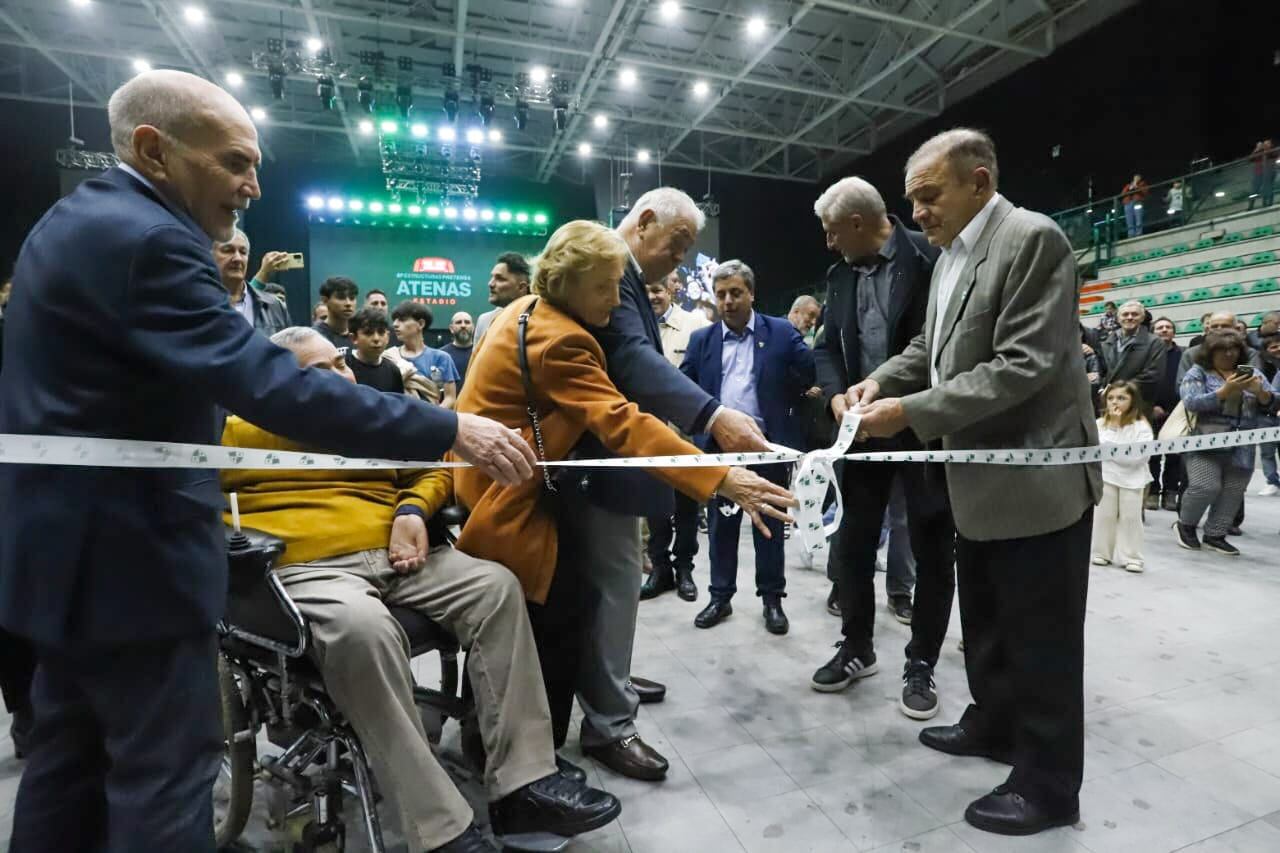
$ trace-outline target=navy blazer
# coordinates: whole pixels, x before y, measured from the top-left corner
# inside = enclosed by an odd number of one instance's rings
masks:
[[[805,440],[803,419],[798,415],[803,393],[814,385],[816,375],[814,354],[788,320],[756,312],[755,316],[754,337],[755,344],[753,365],[758,405],[764,421],[764,432],[769,441],[802,450]],[[695,331],[691,336],[680,370],[708,393],[718,397],[721,391],[724,324],[719,322]],[[700,447],[711,449],[710,436],[700,435],[694,439]]]
[[[612,311],[609,326],[591,330],[605,352],[608,375],[621,392],[644,411],[674,424],[688,434],[700,434],[710,416],[719,406],[719,401],[682,375],[664,356],[658,321],[648,300],[644,279],[633,263],[628,262],[620,287],[620,305]],[[584,474],[567,469],[576,487],[587,494],[593,504],[620,514],[643,516],[664,516],[674,513],[674,490],[641,470],[600,468]],[[575,449],[575,457],[598,458],[612,456],[589,432]]]
[[[221,438],[220,406],[268,430],[335,453],[421,459],[438,457],[455,442],[457,421],[455,414],[402,395],[387,395],[348,382],[328,371],[299,369],[291,352],[270,343],[231,307],[211,255],[211,240],[191,218],[123,170],[115,168],[87,181],[52,207],[30,232],[17,259],[15,293],[8,306],[0,389],[0,432],[217,444]],[[0,624],[45,646],[71,649],[208,633],[224,612],[227,592],[227,563],[221,517],[224,502],[216,470],[98,468],[0,464]]]

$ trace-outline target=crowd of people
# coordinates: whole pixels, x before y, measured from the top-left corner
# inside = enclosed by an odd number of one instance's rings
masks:
[[[710,571],[694,627],[709,631],[733,615],[742,519],[751,521],[761,624],[772,635],[787,635],[785,537],[794,507],[790,465],[651,468],[538,466],[566,460],[824,447],[847,412],[860,416],[857,439],[866,450],[1074,447],[1147,438],[1181,411],[1204,434],[1248,427],[1277,412],[1280,314],[1249,345],[1229,314],[1206,318],[1206,338],[1184,353],[1173,342],[1173,324],[1126,303],[1098,331],[1078,327],[1075,258],[1053,221],[1002,196],[994,141],[964,127],[931,137],[907,160],[905,186],[917,230],[887,211],[881,190],[856,176],[836,182],[813,203],[830,252],[825,300],[802,295],[784,318],[756,310],[757,274],[742,259],[713,270],[714,322],[678,308],[679,267],[706,221],[690,197],[667,186],[642,194],[616,228],[579,220],[558,227],[536,260],[506,252],[494,261],[487,314],[455,313],[445,349],[425,345],[433,314],[419,302],[397,304],[341,275],[324,280],[310,326],[291,326],[273,277],[289,256],[267,251],[254,278],[236,214],[259,196],[257,134],[240,104],[215,85],[176,71],[136,75],[112,96],[108,112],[120,164],[54,206],[29,237],[16,264],[17,294],[0,305],[12,323],[0,385],[0,432],[133,438],[471,463],[469,467],[383,470],[150,470],[0,465],[0,608],[7,663],[3,685],[28,759],[14,816],[14,848],[212,850],[211,790],[221,748],[212,643],[227,595],[224,499],[237,494],[240,521],[286,543],[275,571],[312,629],[312,655],[333,698],[353,727],[413,849],[462,853],[497,850],[434,755],[415,709],[405,635],[387,608],[416,608],[459,638],[477,702],[477,726],[463,746],[482,763],[493,832],[577,835],[614,821],[622,805],[561,755],[578,702],[582,752],[615,774],[650,782],[665,778],[669,761],[636,731],[638,705],[663,701],[667,687],[632,672],[638,607],[670,591],[695,602],[699,519],[705,509]],[[830,610],[841,622],[834,655],[816,648],[812,689],[835,694],[879,672],[875,635],[877,548],[889,538],[888,608],[912,630],[902,661],[900,712],[922,722],[940,712],[935,671],[958,593],[970,703],[955,724],[922,728],[922,745],[951,755],[989,757],[1013,769],[964,811],[967,822],[991,833],[1023,835],[1077,822],[1083,769],[1083,636],[1089,562],[1142,571],[1142,511],[1176,508],[1179,543],[1228,553],[1253,449],[1158,459],[1046,467],[843,462],[837,481],[845,512],[829,552]],[[439,513],[456,502],[470,513],[451,546]],[[56,304],[86,304],[95,310],[67,319]],[[1268,488],[1280,493],[1272,445]]]

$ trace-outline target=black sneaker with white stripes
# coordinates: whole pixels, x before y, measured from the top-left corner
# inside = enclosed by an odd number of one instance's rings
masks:
[[[811,681],[812,689],[821,692],[840,692],[856,680],[875,674],[878,670],[874,652],[857,655],[850,652],[844,641],[836,642],[837,652],[830,661],[816,671]]]
[[[937,714],[939,706],[933,675],[933,667],[923,660],[907,661],[904,668],[902,696],[900,702],[900,708],[905,715],[916,720],[929,720]]]

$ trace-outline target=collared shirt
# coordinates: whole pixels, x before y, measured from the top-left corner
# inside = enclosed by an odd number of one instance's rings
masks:
[[[930,354],[930,364],[931,384],[937,386],[939,382],[937,363],[945,316],[961,274],[970,257],[972,249],[987,224],[995,207],[1003,197],[995,192],[992,197],[961,231],[948,247],[942,250],[938,263],[940,269],[937,302],[935,310],[935,321],[932,339],[934,349]]]
[[[133,167],[123,161],[119,161],[118,167],[138,180],[158,195],[164,196],[152,182]]]
[[[1122,330],[1121,334],[1117,338],[1117,344],[1118,352],[1122,354],[1135,343],[1139,335],[1140,326],[1131,333],[1127,333]]]
[[[849,264],[855,275],[855,293],[859,342],[860,370],[863,375],[868,375],[889,359],[889,324],[890,299],[895,269],[896,246],[892,233],[868,265]]]
[[[722,337],[722,381],[720,399],[724,406],[746,413],[754,419],[763,429],[764,423],[758,400],[754,368],[754,351],[757,347],[754,331],[756,316],[752,310],[746,326],[741,333],[735,332],[722,321],[720,325]]]
[[[251,328],[254,326],[254,305],[248,291],[250,286],[246,285],[242,291],[240,301],[231,303],[233,308],[247,321]]]
[[[664,313],[659,318],[660,325],[670,325],[669,321],[672,315],[674,308],[674,303],[672,303]]]

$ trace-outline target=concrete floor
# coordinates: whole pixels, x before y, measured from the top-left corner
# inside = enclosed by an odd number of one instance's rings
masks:
[[[1086,769],[1080,824],[1025,840],[984,835],[961,821],[965,805],[1003,780],[1008,769],[984,760],[948,757],[925,749],[915,740],[920,726],[898,712],[900,653],[909,632],[881,608],[877,628],[881,672],[836,695],[817,694],[808,687],[812,671],[831,655],[839,624],[824,609],[828,586],[822,571],[804,569],[794,538],[788,545],[790,635],[775,638],[764,631],[755,597],[739,592],[736,614],[714,630],[694,630],[692,618],[706,601],[705,546],[697,567],[701,599],[692,605],[670,594],[641,605],[634,672],[669,685],[666,702],[641,708],[640,733],[672,762],[663,784],[632,782],[585,761],[593,782],[619,795],[625,807],[620,821],[569,846],[573,852],[906,851],[913,853],[1165,853],[1274,853],[1280,845],[1280,498],[1256,498],[1251,487],[1240,559],[1182,551],[1174,545],[1171,512],[1154,512],[1146,519],[1148,572],[1140,576],[1109,568],[1093,570],[1088,608]],[[943,708],[935,723],[954,722],[968,701],[955,617],[936,675]],[[6,735],[0,741],[0,845],[6,849],[20,767]],[[258,816],[246,834],[244,850],[288,850]],[[357,807],[350,806],[348,850],[364,850]],[[741,586],[750,589],[751,544],[744,530]],[[432,658],[414,662],[424,684],[434,676]],[[445,738],[446,752],[457,744],[452,728]],[[566,755],[584,761],[572,744]]]

